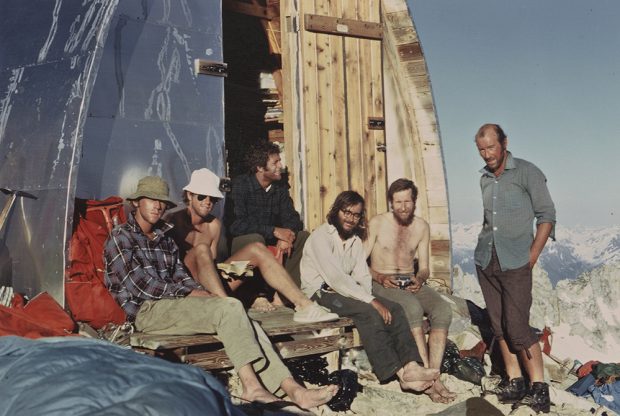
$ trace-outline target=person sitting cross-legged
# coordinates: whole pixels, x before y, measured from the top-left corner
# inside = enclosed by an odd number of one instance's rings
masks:
[[[233,279],[223,282],[216,268],[217,248],[221,230],[221,221],[212,214],[213,208],[223,196],[219,188],[220,178],[208,169],[204,168],[193,172],[189,184],[183,188],[186,208],[169,214],[165,219],[173,224],[172,236],[180,249],[180,255],[193,277],[209,291],[218,296],[227,297],[226,285],[231,292],[235,292],[247,279]],[[243,246],[222,263],[229,263],[236,261],[249,261],[250,266],[258,268],[267,284],[280,293],[294,304],[296,311],[293,318],[296,322],[306,323],[332,321],[338,319],[337,315],[307,298],[270,251],[261,243],[256,242]]]
[[[250,321],[241,303],[237,299],[217,296],[205,289],[186,272],[178,256],[178,248],[171,237],[167,235],[172,225],[163,222],[161,218],[166,209],[175,205],[169,198],[168,184],[160,177],[146,176],[139,181],[136,192],[128,198],[134,210],[129,216],[127,222],[114,228],[104,246],[105,282],[109,291],[138,331],[155,334],[170,335],[190,335],[202,333],[216,333],[240,378],[242,389],[241,399],[252,402],[271,403],[279,401],[273,393],[280,389],[294,402],[282,409],[294,413],[326,403],[337,393],[338,386],[330,385],[316,389],[307,389],[296,382],[273,348],[264,332],[259,325]]]

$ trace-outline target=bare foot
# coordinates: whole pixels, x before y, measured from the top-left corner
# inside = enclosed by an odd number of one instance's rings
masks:
[[[277,291],[274,295],[273,299],[272,304],[274,307],[282,306],[286,306],[285,305],[280,296],[278,292]]]
[[[446,404],[452,402],[456,398],[456,394],[448,390],[438,378],[431,387],[423,392],[428,395],[431,400],[436,403],[442,403]]]
[[[255,309],[259,312],[270,312],[276,310],[276,307],[270,303],[268,299],[264,297],[257,297],[251,307],[251,309]]]
[[[435,382],[431,381],[412,381],[408,382],[401,380],[399,380],[400,385],[401,389],[405,391],[410,390],[418,392],[422,392],[429,389],[433,384]]]
[[[439,370],[435,369],[425,368],[414,362],[410,362],[404,365],[401,379],[405,382],[426,381],[430,381],[438,379],[439,375]]]
[[[288,395],[292,401],[301,407],[306,409],[315,407],[326,403],[334,397],[338,391],[339,387],[336,385],[329,385],[327,386],[315,389],[307,389],[303,387],[297,388]]]
[[[278,401],[279,399],[268,391],[261,387],[262,388],[257,388],[250,390],[244,390],[241,395],[241,398],[246,401],[251,402],[269,403],[274,401]]]

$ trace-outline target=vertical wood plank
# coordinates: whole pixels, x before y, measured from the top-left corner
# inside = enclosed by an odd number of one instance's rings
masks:
[[[383,65],[382,42],[376,41],[369,41],[370,47],[371,86],[372,94],[371,116],[384,117]],[[375,202],[376,212],[380,213],[387,210],[387,180],[386,153],[377,150],[377,145],[385,144],[385,131],[375,130],[372,133],[372,150],[375,155],[375,163],[374,167],[376,198]],[[374,22],[381,22],[381,0],[369,0],[370,7],[368,20]]]
[[[330,196],[335,186],[335,178],[336,174],[334,156],[333,118],[332,120],[333,104],[331,91],[332,85],[332,73],[331,62],[329,57],[331,48],[335,41],[331,35],[323,34],[317,34],[317,98],[316,109],[319,121],[319,131],[317,136],[311,139],[317,141],[320,146],[320,161],[321,165],[319,197],[321,210],[318,214],[318,218],[323,219],[328,208]],[[323,16],[330,16],[330,2],[326,0],[316,0],[316,13]]]
[[[303,111],[302,115],[304,128],[303,137],[305,156],[305,163],[301,168],[305,168],[306,182],[306,228],[312,230],[321,223],[321,204],[320,189],[322,180],[321,175],[320,150],[319,134],[319,119],[317,109],[317,98],[318,94],[317,79],[317,34],[306,31],[302,28],[301,32],[303,64],[301,69],[303,78]],[[316,13],[315,2],[306,0],[300,3],[300,16],[306,13]],[[304,21],[299,21],[302,26]]]
[[[365,180],[365,167],[363,150],[361,145],[363,133],[362,129],[361,118],[360,75],[360,55],[359,44],[360,40],[355,38],[344,37],[344,48],[345,100],[347,119],[347,144],[349,150],[347,168],[349,175],[349,188],[357,191],[364,196]],[[358,19],[358,0],[343,0],[342,4],[343,18]]]

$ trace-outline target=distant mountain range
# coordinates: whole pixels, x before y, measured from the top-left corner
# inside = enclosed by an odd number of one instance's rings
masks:
[[[580,227],[569,228],[558,225],[556,231],[556,241],[549,241],[546,246],[539,260],[539,265],[548,275],[554,288],[559,280],[567,279],[571,280],[602,265],[620,262],[620,226],[608,227]],[[461,268],[463,272],[475,276],[474,251],[481,226],[480,224],[452,224],[453,258],[453,265]]]

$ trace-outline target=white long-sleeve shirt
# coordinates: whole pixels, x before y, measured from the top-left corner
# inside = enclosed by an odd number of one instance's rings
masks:
[[[301,289],[309,298],[318,290],[324,282],[341,295],[369,303],[375,298],[371,295],[372,279],[366,261],[366,256],[362,241],[359,237],[354,236],[344,241],[340,238],[336,228],[328,223],[324,223],[312,233],[305,243],[300,266],[301,278]]]

